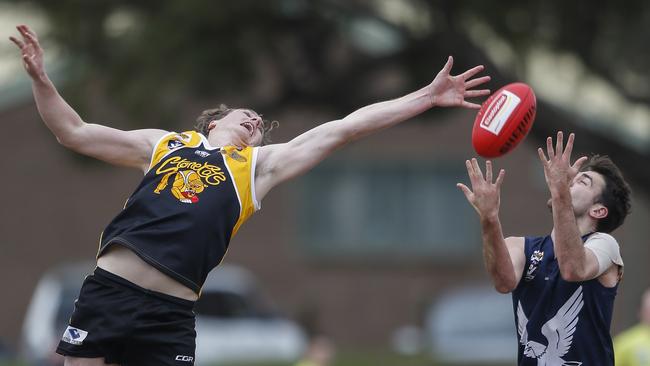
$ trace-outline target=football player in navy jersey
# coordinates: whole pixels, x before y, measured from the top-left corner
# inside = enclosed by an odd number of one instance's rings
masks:
[[[617,241],[609,234],[621,225],[630,210],[630,189],[617,166],[606,156],[581,157],[571,164],[571,156],[575,135],[570,133],[565,147],[563,132],[558,132],[555,147],[551,137],[547,138],[546,155],[541,147],[538,151],[551,197],[549,203],[553,218],[553,229],[549,235],[538,237],[504,237],[499,218],[500,190],[506,172],[502,169],[494,180],[491,161],[487,161],[484,175],[476,159],[465,161],[472,189],[458,182],[458,186],[479,215],[482,231],[484,263],[497,291],[512,294],[519,343],[518,352],[518,365],[615,365],[610,330],[614,298],[624,268]]]
[[[131,364],[136,365],[188,365],[194,363],[195,332],[192,308],[208,272],[222,261],[231,238],[250,215],[260,208],[260,202],[273,187],[306,172],[342,146],[369,134],[407,120],[433,107],[460,107],[477,109],[481,106],[465,99],[489,95],[489,89],[474,89],[490,80],[489,76],[475,77],[484,67],[477,66],[455,76],[450,74],[453,62],[451,57],[430,84],[403,97],[366,106],[342,118],[322,124],[284,143],[261,146],[268,127],[254,110],[219,108],[205,111],[199,118],[199,131],[172,132],[155,129],[125,131],[84,121],[63,99],[47,76],[43,63],[43,52],[35,33],[26,26],[17,26],[20,37],[9,38],[21,49],[23,64],[32,81],[33,94],[42,119],[62,145],[76,152],[117,165],[140,169],[146,174],[125,206],[102,233],[96,271],[85,280],[69,324],[56,351],[65,356],[65,365]]]

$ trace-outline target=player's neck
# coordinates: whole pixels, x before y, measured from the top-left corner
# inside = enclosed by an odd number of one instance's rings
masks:
[[[591,218],[589,217],[584,217],[580,218],[576,218],[576,222],[578,229],[579,234],[581,237],[587,234],[591,233],[595,231],[595,224]],[[555,226],[551,232],[551,236],[553,240],[554,242],[555,240],[556,230]]]
[[[230,134],[225,131],[219,133],[210,133],[207,138],[210,145],[214,147],[235,146],[240,147],[244,146],[239,140]]]

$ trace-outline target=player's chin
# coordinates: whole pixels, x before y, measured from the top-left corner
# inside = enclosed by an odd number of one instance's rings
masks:
[[[547,202],[547,207],[550,209],[548,210],[552,210],[552,200],[550,197]]]
[[[263,139],[261,137],[253,136],[249,141],[248,145],[253,147],[260,146],[262,145],[262,141]]]

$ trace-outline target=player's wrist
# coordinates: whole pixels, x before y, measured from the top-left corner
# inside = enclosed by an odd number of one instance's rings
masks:
[[[560,199],[569,197],[570,199],[570,195],[569,184],[565,182],[553,182],[549,183],[549,190],[551,194],[551,198],[554,199]]]
[[[43,71],[31,76],[33,85],[42,88],[47,88],[54,87],[53,83],[51,81],[47,75],[44,71]]]
[[[483,213],[480,214],[480,221],[482,226],[489,226],[496,225],[499,223],[499,219],[498,210],[494,210],[489,212]]]

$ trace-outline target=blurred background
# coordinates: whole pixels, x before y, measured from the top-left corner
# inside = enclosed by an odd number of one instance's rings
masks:
[[[576,152],[609,154],[619,165],[634,189],[633,213],[616,233],[626,265],[615,306],[613,335],[635,323],[640,295],[650,284],[648,225],[650,218],[650,71],[650,2],[638,0],[612,1],[294,0],[252,1],[4,0],[0,4],[0,118],[3,128],[0,239],[0,288],[4,289],[0,318],[0,357],[8,365],[53,365],[61,361],[49,351],[60,338],[85,272],[91,272],[101,230],[118,213],[142,175],[73,154],[57,144],[38,116],[17,48],[7,40],[18,24],[28,24],[38,32],[46,54],[46,67],[63,95],[85,120],[125,129],[156,127],[177,131],[191,129],[200,111],[221,104],[251,108],[281,123],[271,138],[281,143],[321,123],[342,117],[365,104],[400,96],[429,83],[450,55],[455,56],[454,74],[480,63],[486,65],[492,91],[512,81],[530,83],[537,95],[537,119],[528,137],[514,152],[495,161],[496,167],[508,170],[502,192],[501,219],[505,235],[546,235],[553,226],[546,204],[549,195],[535,149],[554,131],[576,132]],[[344,148],[307,175],[275,189],[231,243],[225,266],[212,273],[198,309],[197,365],[291,365],[306,353],[331,365],[365,365],[514,364],[517,342],[510,298],[491,289],[482,263],[479,220],[454,183],[467,181],[463,160],[474,156],[470,138],[475,111],[436,108],[415,119]]]

